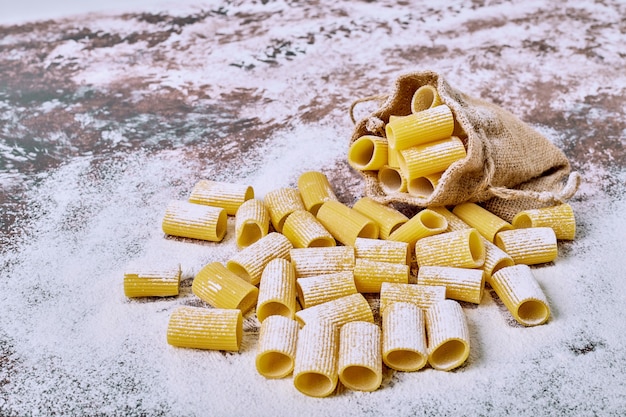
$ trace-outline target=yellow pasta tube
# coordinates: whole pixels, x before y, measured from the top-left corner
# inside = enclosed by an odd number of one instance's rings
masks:
[[[447,138],[407,148],[400,151],[399,161],[402,174],[409,182],[413,179],[423,177],[445,171],[453,163],[466,157],[466,151],[463,143],[457,136],[452,136]]]
[[[224,208],[228,215],[235,215],[238,208],[242,204],[247,200],[254,198],[254,191],[252,187],[244,185],[232,183],[207,180],[201,180],[196,183],[191,192],[189,200],[192,203]]]
[[[167,341],[170,345],[187,348],[232,351],[239,351],[243,333],[243,323],[242,312],[238,309],[204,308],[200,307],[182,306],[174,310],[170,317],[167,329]]]
[[[397,301],[392,303],[382,311],[382,352],[383,362],[390,368],[399,371],[416,371],[426,366],[428,354],[424,314],[421,308],[414,303]]]
[[[423,85],[416,90],[412,97],[411,104],[411,109],[412,113],[416,113],[425,110],[441,105],[442,101],[440,97],[436,88],[430,85]]]
[[[280,258],[289,259],[289,251],[293,247],[290,241],[283,235],[276,232],[272,232],[234,255],[226,262],[226,267],[240,277],[254,285],[259,283],[264,267],[273,259]]]
[[[547,299],[533,275],[529,266],[521,264],[514,266],[503,268],[495,273],[491,278],[491,285],[500,299],[510,312],[517,322],[523,325],[528,326],[540,325],[546,322],[550,315],[550,310]]]
[[[395,118],[388,123],[385,128],[388,142],[390,146],[400,151],[414,146],[436,141],[450,137],[452,135],[454,127],[454,119],[451,111],[449,107],[445,105],[441,105],[401,117]]]
[[[558,252],[557,240],[554,230],[549,227],[536,227],[532,228],[507,230],[498,233],[495,238],[495,244],[512,258],[516,264],[524,264],[531,265],[550,262],[556,259]]]
[[[383,191],[387,194],[391,194],[405,192],[407,191],[408,182],[401,171],[399,167],[394,167],[390,165],[386,165],[381,167],[377,175],[378,180]]]
[[[317,213],[322,204],[327,201],[337,201],[337,198],[333,189],[327,177],[323,173],[316,171],[309,171],[300,175],[298,182],[298,187],[301,197],[306,209],[315,215],[317,215]]]
[[[387,142],[384,138],[371,135],[364,135],[353,142],[349,147],[347,160],[350,166],[357,170],[363,171],[370,170],[377,170],[379,169],[388,162],[388,147]]]
[[[553,229],[558,240],[573,240],[576,232],[576,225],[574,213],[572,208],[568,203],[563,203],[555,206],[523,211],[514,216],[512,223],[513,227],[517,229],[521,228],[540,227],[549,227]]]
[[[276,315],[268,317],[261,324],[259,338],[255,360],[256,369],[260,375],[272,379],[283,378],[289,375],[294,369],[299,328],[299,324],[294,320],[283,316]]]
[[[288,216],[284,223],[282,232],[291,242],[294,248],[321,247],[328,247],[336,245],[336,241],[329,231],[321,224],[313,214],[305,210],[296,210]]]
[[[338,369],[339,335],[334,325],[328,322],[319,322],[306,325],[299,331],[297,344],[295,364],[293,375],[293,382],[296,389],[306,395],[314,397],[326,397],[334,392],[338,382]]]
[[[427,331],[428,347],[428,362],[434,369],[446,371],[459,367],[465,362],[469,355],[470,345],[469,331],[465,315],[459,303],[453,300],[443,300],[433,305],[426,311],[425,318]]]
[[[277,232],[282,232],[282,228],[285,220],[292,213],[297,210],[305,210],[305,207],[298,190],[294,188],[280,188],[266,193],[264,198],[264,202],[269,212],[272,225]]]
[[[187,202],[174,200],[168,204],[162,223],[162,229],[165,234],[174,236],[218,242],[222,240],[226,234],[227,224],[227,215],[225,210],[221,208],[201,205]]]
[[[379,227],[374,221],[355,210],[337,201],[326,201],[319,209],[317,213],[317,218],[322,225],[329,231],[336,240],[347,246],[353,246],[357,237],[378,238],[379,234]]]
[[[403,283],[407,284],[409,279],[409,266],[405,263],[398,264],[394,263],[383,262],[367,259],[356,258],[354,270],[354,279],[357,290],[361,293],[379,293],[383,282]]]
[[[356,238],[354,247],[356,258],[368,259],[376,261],[400,264],[409,264],[410,260],[409,244],[405,242],[386,240],[363,238]]]
[[[340,328],[340,334],[338,364],[338,376],[343,385],[352,390],[371,392],[379,388],[382,382],[381,332],[379,326],[371,322],[355,321],[346,324]]]
[[[379,225],[379,235],[380,239],[387,239],[392,232],[409,220],[407,216],[395,209],[377,202],[369,197],[362,197],[353,205],[353,209],[371,219]]]
[[[364,296],[360,293],[356,293],[300,310],[295,314],[296,318],[303,326],[316,321],[328,321],[340,327],[349,322],[354,321],[365,321],[374,322],[373,313],[371,308]]]
[[[311,307],[329,301],[349,295],[358,293],[354,280],[354,276],[351,270],[340,272],[307,277],[298,278],[296,282],[296,286],[298,297],[303,308]]]
[[[243,248],[248,246],[257,241],[268,234],[270,219],[267,209],[262,201],[255,199],[251,199],[244,202],[238,209],[235,216],[235,225],[236,243],[239,248]]]
[[[398,150],[388,145],[388,157],[386,166],[395,168],[399,168],[400,167],[399,156],[400,155]],[[378,169],[382,169],[382,167]]]
[[[470,226],[474,228],[489,241],[494,242],[495,235],[500,231],[513,229],[512,225],[494,214],[475,203],[464,203],[454,207],[452,211],[454,215],[458,216],[462,220]]]
[[[203,267],[195,276],[192,285],[192,292],[201,299],[216,308],[233,309],[239,309],[244,313],[255,305],[258,297],[258,288],[242,279],[226,268],[220,262],[212,262]]]
[[[447,222],[444,217],[429,209],[423,209],[412,217],[412,218],[398,228],[389,236],[388,240],[405,242],[412,246],[419,240],[423,238],[441,233],[447,229]]]
[[[277,258],[268,262],[262,273],[259,289],[256,312],[258,320],[262,322],[268,317],[272,315],[279,315],[294,319],[296,308],[296,283],[295,272],[290,261],[282,258]]]
[[[294,248],[290,252],[290,258],[295,269],[297,278],[334,273],[353,269],[355,264],[355,254],[354,247],[350,246],[337,246],[333,247]]]
[[[380,312],[383,313],[387,307],[397,302],[407,302],[415,305],[422,309],[427,309],[433,304],[441,300],[445,299],[446,292],[446,288],[442,286],[434,286],[385,282],[381,285],[380,296]]]
[[[420,268],[425,265],[436,266],[447,266],[463,268],[479,268],[484,265],[485,257],[485,251],[483,242],[480,235],[474,228],[462,230],[442,233],[438,235],[431,236],[418,240],[415,246],[415,252],[417,264]]]
[[[156,268],[150,268],[138,266],[128,267],[124,274],[124,292],[126,296],[130,298],[141,297],[160,297],[175,296],[179,294],[179,288],[181,273],[180,263],[174,267]]]
[[[433,193],[438,184],[441,177],[443,173],[439,172],[433,174],[422,177],[411,179],[407,184],[407,191],[411,196],[427,198]]]
[[[483,295],[484,285],[484,272],[480,269],[475,269],[435,266],[423,266],[418,269],[417,283],[421,285],[443,286],[446,287],[446,298],[478,304],[480,303]]]

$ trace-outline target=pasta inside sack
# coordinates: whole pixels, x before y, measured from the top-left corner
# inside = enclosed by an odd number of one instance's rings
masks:
[[[433,87],[441,102],[440,106],[448,106],[454,118],[454,131],[448,136],[460,138],[466,150],[466,155],[450,164],[443,172],[433,191],[426,194],[410,194],[401,189],[395,191],[381,182],[376,170],[358,170],[365,179],[365,191],[368,196],[381,203],[403,203],[420,207],[456,205],[466,202],[482,202],[487,209],[505,220],[510,221],[519,211],[555,205],[566,201],[574,195],[580,182],[580,174],[571,171],[569,162],[563,152],[537,131],[505,109],[480,99],[468,95],[450,86],[442,76],[432,71],[406,73],[397,78],[392,92],[378,110],[357,122],[350,141],[352,143],[369,134],[387,138],[388,124],[397,125],[397,117],[405,117],[413,114],[414,103],[413,98],[417,90],[425,86]],[[439,105],[425,110],[417,107],[421,112],[433,112]],[[356,104],[369,99],[362,99],[354,102],[351,111],[351,117]],[[448,124],[446,132],[451,132]],[[409,153],[414,152],[414,146]]]

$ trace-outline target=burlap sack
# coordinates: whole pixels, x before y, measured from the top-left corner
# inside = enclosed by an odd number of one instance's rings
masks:
[[[398,77],[393,90],[378,110],[356,123],[350,144],[361,136],[371,134],[385,137],[385,127],[390,115],[410,115],[410,104],[413,93],[421,86],[428,84],[436,88],[444,104],[450,107],[457,123],[455,130],[466,144],[467,154],[465,158],[454,163],[446,170],[434,192],[428,197],[414,197],[406,193],[385,194],[378,181],[376,172],[362,171],[366,185],[366,195],[381,203],[401,203],[420,207],[456,205],[465,202],[478,202],[497,215],[509,221],[521,210],[548,206],[564,202],[574,195],[580,182],[580,176],[575,172],[570,172],[570,164],[563,152],[538,132],[509,112],[491,103],[469,96],[450,86],[442,76],[432,71],[409,73]]]

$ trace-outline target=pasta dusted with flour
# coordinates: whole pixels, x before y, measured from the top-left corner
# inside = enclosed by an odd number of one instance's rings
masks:
[[[167,342],[174,346],[188,348],[233,351],[239,351],[243,333],[243,323],[242,312],[238,309],[226,309],[183,306],[177,308],[170,317],[167,329]]]
[[[444,217],[429,209],[424,209],[419,212],[409,220],[398,228],[389,236],[389,240],[409,243],[412,246],[418,241],[424,237],[436,235],[443,232],[447,227],[447,222]]]
[[[384,240],[388,239],[389,235],[395,231],[399,227],[408,221],[409,218],[394,208],[380,204],[368,197],[363,197],[354,204],[352,208],[356,211],[375,221],[379,227],[379,237]]]
[[[336,240],[347,246],[353,246],[356,238],[361,237],[374,238],[378,238],[379,234],[379,227],[373,220],[353,209],[337,201],[328,201],[321,205],[317,213],[317,218],[320,222],[332,235]]]
[[[495,244],[505,252],[510,255],[516,264],[525,264],[530,265],[550,262],[556,259],[558,252],[557,240],[553,229],[548,227],[538,227],[536,228],[516,229],[503,231],[497,234],[495,240]]]
[[[469,355],[470,343],[469,331],[465,315],[460,305],[455,300],[444,300],[432,305],[425,313],[426,321],[428,344],[428,362],[434,368],[439,370],[448,371],[460,366],[465,362]]]
[[[314,276],[298,278],[296,282],[298,297],[303,308],[307,308],[346,296],[358,293],[354,279],[354,273],[350,270],[340,272]]]
[[[480,304],[483,295],[484,285],[484,272],[480,269],[476,269],[434,266],[423,266],[419,268],[417,280],[419,285],[442,286],[446,288],[446,298]]]
[[[517,229],[521,228],[538,227],[549,227],[553,229],[557,239],[570,240],[574,239],[576,231],[576,223],[574,213],[572,207],[566,203],[544,208],[522,211],[516,214],[512,221],[513,227]]]
[[[257,371],[266,378],[283,378],[290,374],[294,368],[299,328],[298,324],[295,320],[282,316],[269,316],[261,325],[255,363]]]
[[[126,296],[130,298],[143,297],[162,297],[175,296],[179,294],[179,288],[181,273],[181,269],[180,265],[170,267],[156,268],[152,268],[140,265],[128,266],[124,274],[124,292]]]
[[[384,262],[368,259],[357,258],[355,262],[354,273],[354,279],[357,290],[361,293],[379,293],[384,282],[400,283],[407,284],[409,280],[409,266],[404,263],[394,263]]]
[[[415,305],[422,309],[427,309],[435,303],[446,298],[446,287],[442,286],[435,286],[410,284],[392,283],[386,282],[381,285],[380,296],[380,313],[384,312],[387,307],[397,302],[407,302]]]
[[[235,216],[236,220],[235,227],[236,243],[239,248],[243,248],[249,246],[268,234],[270,219],[269,214],[266,207],[261,200],[251,199],[244,202],[238,209]]]
[[[226,234],[227,224],[227,215],[225,210],[219,207],[205,206],[182,201],[171,201],[168,205],[162,223],[162,229],[165,234],[173,236],[218,242],[222,240]]]
[[[485,253],[484,246],[478,232],[474,229],[466,229],[457,231],[443,233],[421,239],[415,244],[415,253],[418,266],[447,266],[465,268],[479,268],[484,265],[485,257]]]
[[[338,369],[339,335],[334,324],[326,321],[318,321],[306,325],[299,332],[296,353],[293,382],[296,389],[306,395],[314,397],[326,397],[333,393],[338,383]]]
[[[334,324],[339,327],[351,321],[363,321],[374,322],[373,312],[368,302],[362,294],[358,293],[339,298],[301,310],[296,313],[296,318],[303,326],[316,321],[326,321]]]
[[[192,190],[189,198],[189,202],[197,204],[219,207],[225,209],[228,215],[235,215],[239,207],[246,201],[254,198],[254,189],[250,186],[243,185],[232,183],[207,180],[201,180],[196,183]]]
[[[212,262],[203,267],[196,275],[192,284],[192,292],[202,300],[217,308],[240,309],[244,313],[254,306],[257,301],[258,293],[258,288],[242,279],[218,262]]]
[[[298,180],[298,187],[301,197],[306,209],[316,216],[317,213],[322,204],[327,201],[338,201],[334,191],[327,178],[323,173],[316,171],[302,173]]]
[[[382,312],[382,333],[383,337],[382,348],[383,361],[388,367],[400,371],[416,371],[426,366],[428,354],[424,314],[421,308],[415,303],[396,301],[389,304]]]
[[[514,229],[512,225],[484,208],[474,203],[464,203],[454,207],[452,213],[457,216],[471,227],[475,228],[479,233],[489,241],[494,242],[495,236],[500,232],[504,230],[509,230]]]
[[[338,364],[338,376],[343,385],[349,389],[361,391],[374,391],[380,387],[382,379],[381,332],[379,326],[373,323],[364,321],[354,321],[341,326],[340,333]]]
[[[289,252],[293,247],[290,241],[283,235],[279,233],[272,232],[234,255],[227,261],[226,267],[240,277],[254,285],[259,283],[264,267],[273,259],[280,258],[289,259]]]
[[[335,246],[333,247],[295,248],[290,250],[290,257],[295,269],[297,278],[320,275],[345,271],[352,271],[355,264],[355,251],[353,246]]]
[[[289,215],[283,224],[283,233],[291,242],[295,248],[318,247],[326,247],[335,246],[336,242],[331,234],[316,218],[313,214],[305,210],[296,210]]]
[[[408,264],[410,260],[410,255],[409,246],[406,242],[386,240],[363,238],[356,238],[354,247],[356,258],[367,259],[375,261],[402,264]]]
[[[296,283],[295,272],[290,261],[282,258],[277,258],[270,261],[263,270],[260,282],[257,304],[257,318],[262,322],[271,315],[278,315],[293,318],[296,310]]]
[[[297,189],[291,188],[281,188],[268,192],[264,198],[264,203],[268,209],[272,225],[277,232],[282,232],[282,228],[285,221],[288,216],[295,211],[300,210],[306,210],[301,198],[300,193]]]

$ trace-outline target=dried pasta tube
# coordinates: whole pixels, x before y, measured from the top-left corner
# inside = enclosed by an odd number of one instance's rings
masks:
[[[371,219],[379,225],[379,235],[380,239],[387,239],[392,232],[409,220],[408,217],[392,207],[384,205],[375,201],[369,197],[362,197],[353,205],[353,209]]]
[[[355,284],[353,272],[349,270],[341,272],[298,278],[296,282],[296,286],[298,297],[303,308],[311,307],[329,301],[349,295],[355,294],[358,292]]]
[[[384,363],[393,370],[410,372],[419,370],[426,365],[428,355],[425,324],[424,314],[421,308],[414,303],[397,301],[390,304],[382,313],[382,354]]]
[[[495,244],[506,253],[509,254],[516,264],[522,264],[531,265],[549,262],[555,260],[558,254],[558,249],[556,236],[554,230],[549,227],[536,227],[532,228],[507,230],[498,233],[495,238]]]
[[[280,188],[269,192],[265,195],[264,200],[269,212],[271,221],[274,228],[277,232],[282,232],[282,228],[285,220],[292,213],[297,210],[306,210],[298,190],[294,188]]]
[[[442,101],[440,97],[436,88],[430,85],[423,85],[416,90],[412,97],[411,104],[411,109],[412,113],[416,113],[425,110],[441,105]]]
[[[289,259],[289,252],[293,247],[290,241],[283,235],[276,232],[272,232],[234,255],[226,262],[226,267],[243,279],[254,285],[259,284],[263,270],[270,261],[277,258]]]
[[[381,285],[380,296],[380,312],[383,313],[387,307],[397,302],[407,302],[415,305],[422,309],[426,309],[438,301],[445,299],[447,289],[443,286],[436,286],[396,283],[385,282]]]
[[[331,234],[317,219],[313,214],[305,210],[296,210],[288,216],[284,223],[282,232],[291,242],[294,248],[321,247],[328,247],[335,246],[336,242]]]
[[[374,260],[357,258],[355,263],[354,274],[354,279],[357,290],[361,293],[379,293],[383,282],[403,283],[407,284],[409,279],[409,266],[404,263],[400,264],[376,261]]]
[[[400,163],[399,161],[400,155],[398,150],[388,145],[388,158],[386,166],[396,168],[400,168]],[[378,169],[382,169],[382,167]]]
[[[174,200],[169,202],[162,223],[162,229],[165,234],[173,236],[204,240],[218,242],[222,240],[226,234],[227,224],[227,216],[226,212],[223,208],[207,206],[181,201]]]
[[[463,230],[471,228],[470,226],[449,210],[445,207],[441,206],[437,206],[435,207],[430,207],[430,211],[431,210],[439,214],[445,218],[448,224],[448,228],[444,231],[447,232],[454,231]]]
[[[503,268],[495,273],[491,278],[491,285],[500,299],[505,305],[517,322],[523,325],[528,326],[540,325],[546,322],[550,315],[550,310],[547,299],[533,275],[529,266],[521,264],[514,266]]]
[[[293,375],[293,382],[296,389],[306,395],[314,397],[327,397],[335,391],[338,381],[338,371],[337,366],[339,346],[339,335],[333,323],[323,322],[309,323],[299,331]]]
[[[428,236],[432,236],[441,233],[447,229],[447,222],[444,217],[429,209],[423,209],[405,223],[399,227],[389,236],[388,240],[405,242],[412,246],[419,240]]]
[[[395,118],[386,125],[385,130],[387,139],[390,146],[400,151],[415,146],[448,138],[452,135],[454,127],[454,118],[450,109],[447,105],[441,105],[404,116]]]
[[[512,221],[513,227],[517,229],[521,228],[540,227],[549,227],[553,229],[558,240],[573,240],[576,232],[576,225],[574,213],[572,207],[566,203],[558,205],[544,208],[522,211],[515,215]]]
[[[387,142],[384,138],[372,135],[364,135],[359,138],[350,145],[347,160],[350,166],[357,170],[363,171],[370,170],[377,170],[379,169],[388,162],[388,147]]]
[[[413,180],[408,181],[407,188],[408,193],[413,196],[420,197],[429,197],[434,191],[438,184],[443,172],[439,172],[433,174],[422,177],[411,179]]]
[[[381,330],[378,325],[370,322],[354,321],[341,326],[340,333],[338,364],[338,371],[339,379],[344,386],[352,390],[371,392],[379,388],[382,382]]]
[[[356,258],[368,259],[376,261],[400,264],[409,264],[410,256],[409,245],[405,242],[365,238],[356,238],[354,247]]]
[[[374,221],[355,210],[337,201],[327,201],[318,209],[317,218],[320,222],[333,236],[338,241],[347,246],[353,246],[357,237],[378,238],[379,234],[379,227]]]
[[[268,262],[262,273],[259,289],[256,312],[258,320],[262,322],[268,317],[274,315],[279,315],[293,319],[296,309],[296,283],[295,272],[290,261],[281,258],[277,258]]]
[[[270,219],[268,211],[266,207],[262,201],[255,199],[251,199],[244,202],[237,211],[235,217],[236,218],[235,225],[236,243],[239,248],[243,248],[249,246],[268,234]]]
[[[400,169],[404,177],[409,181],[413,179],[423,177],[444,171],[453,163],[466,157],[466,151],[462,141],[457,136],[452,136],[448,138],[415,146],[401,150],[399,159],[400,165]]]
[[[415,250],[416,260],[419,267],[427,265],[434,266],[447,266],[463,268],[479,268],[483,266],[485,261],[485,251],[483,242],[480,235],[474,228],[469,229],[447,232],[432,236],[426,237],[417,241],[415,245]]]
[[[294,320],[283,316],[276,315],[268,317],[261,324],[257,351],[255,359],[255,363],[258,373],[267,378],[274,379],[283,378],[291,374],[294,368],[299,328],[299,324]]]
[[[363,321],[374,322],[373,313],[371,308],[364,296],[360,293],[356,293],[339,298],[320,304],[299,310],[295,316],[302,326],[317,321],[328,321],[340,327],[349,322],[354,321]]]
[[[474,228],[489,241],[493,242],[497,233],[504,230],[509,230],[514,229],[512,225],[484,208],[474,203],[464,203],[454,207],[452,211],[454,215],[458,216],[462,220],[469,225]]]
[[[433,305],[426,311],[425,318],[427,331],[428,347],[428,362],[435,369],[446,371],[459,367],[465,362],[469,355],[470,345],[469,331],[465,315],[459,303],[453,300],[443,300]]]
[[[207,180],[201,180],[196,183],[191,192],[189,200],[192,203],[224,208],[228,215],[235,215],[239,206],[248,200],[254,198],[254,191],[252,187],[244,185],[232,183]]]
[[[408,184],[407,180],[404,176],[399,167],[394,167],[390,165],[384,165],[378,172],[377,176],[381,187],[386,194],[390,194],[402,192],[406,192]]]
[[[179,347],[199,349],[234,351],[239,351],[243,333],[243,321],[241,309],[233,309],[209,308],[182,306],[174,310],[170,317],[167,329],[167,340],[168,344]]]
[[[141,297],[160,297],[175,296],[179,294],[179,288],[181,273],[180,263],[175,266],[160,268],[152,268],[137,266],[132,266],[127,268],[124,274],[124,292],[126,296],[130,298]]]
[[[418,269],[417,284],[424,285],[442,286],[446,287],[446,298],[478,304],[480,303],[483,295],[484,285],[484,272],[480,269],[475,269],[437,266],[423,266]]]
[[[297,278],[320,275],[339,272],[353,269],[355,264],[355,254],[354,247],[350,246],[336,246],[334,247],[293,248],[290,252],[290,258],[295,269]]]
[[[195,276],[192,285],[192,292],[201,299],[216,308],[235,309],[239,309],[244,313],[255,305],[258,297],[258,288],[242,279],[222,265],[220,262],[212,262],[203,267]]]
[[[311,171],[301,174],[298,180],[298,187],[301,197],[306,209],[316,216],[317,213],[322,204],[327,201],[338,201],[334,191],[327,178],[323,173],[316,171]]]

